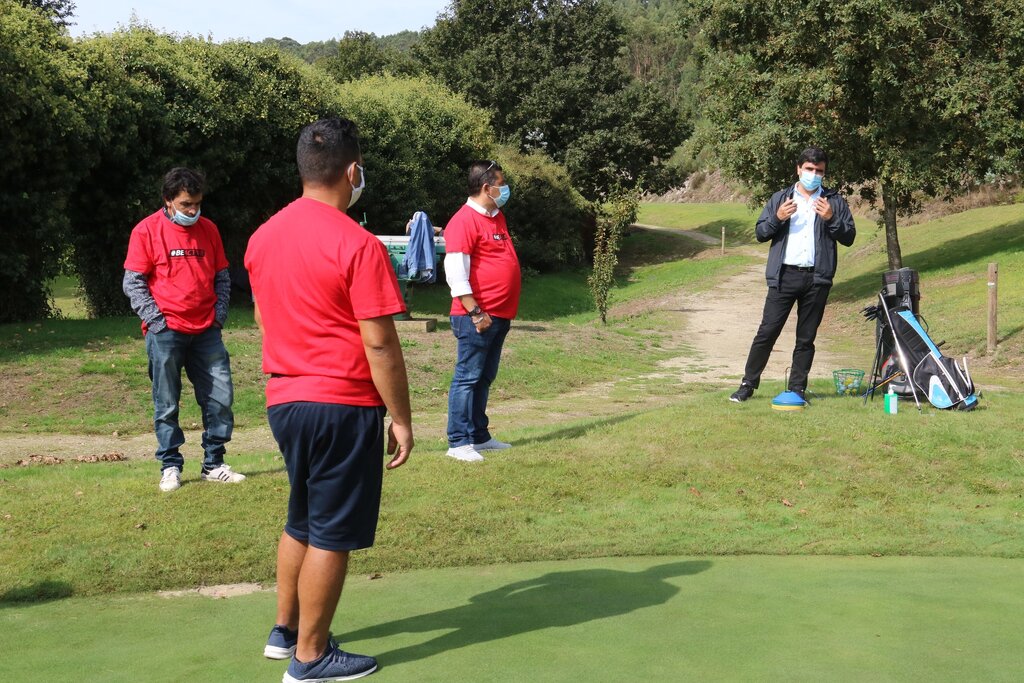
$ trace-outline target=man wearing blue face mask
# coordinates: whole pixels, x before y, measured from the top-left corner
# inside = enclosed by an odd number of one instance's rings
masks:
[[[192,383],[202,412],[204,431],[202,437],[204,456],[201,480],[237,484],[246,478],[224,463],[225,444],[230,440],[233,428],[233,388],[229,358],[220,333],[227,316],[230,290],[227,260],[216,224],[200,214],[205,179],[198,173],[188,168],[174,168],[165,175],[162,191],[164,206],[143,220],[133,229],[124,268],[123,290],[142,321],[154,402],[154,424],[158,445],[155,456],[161,463],[160,490],[167,492],[180,488],[184,459],[179,450],[185,439],[178,422],[182,368]]]
[[[797,309],[796,343],[793,353],[788,389],[804,397],[815,352],[814,342],[823,314],[837,265],[837,243],[850,247],[855,240],[855,226],[847,201],[835,191],[821,186],[828,162],[826,151],[810,146],[800,154],[796,164],[797,183],[775,193],[769,200],[756,223],[756,235],[759,242],[771,241],[766,271],[768,287],[761,323],[750,348],[741,385],[729,398],[734,402],[743,402],[750,398],[757,387],[774,345],[794,305]]]
[[[444,264],[446,279],[452,294],[451,319],[452,331],[457,340],[457,359],[449,393],[448,428],[448,456],[466,462],[483,461],[482,452],[508,449],[512,445],[492,437],[486,412],[490,386],[496,377],[504,340],[517,313],[521,286],[520,265],[501,210],[511,195],[502,168],[494,160],[475,161],[470,167],[468,177],[469,198],[449,222],[444,232],[446,247]]]

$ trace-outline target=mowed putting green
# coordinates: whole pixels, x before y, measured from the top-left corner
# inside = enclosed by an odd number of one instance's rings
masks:
[[[381,666],[376,681],[705,681],[710,680],[869,681],[1019,681],[1024,675],[1024,568],[1019,560],[982,558],[746,557],[612,558],[404,572],[374,578],[351,576],[332,629],[344,646],[378,656]],[[0,680],[105,681],[279,681],[286,665],[260,656],[276,597],[268,591],[228,599],[153,596],[77,598],[32,604],[0,605]]]

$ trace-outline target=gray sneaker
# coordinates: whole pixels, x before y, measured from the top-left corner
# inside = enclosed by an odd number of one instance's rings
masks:
[[[324,683],[334,681],[344,681],[357,679],[373,673],[377,668],[377,661],[373,657],[343,652],[331,638],[326,653],[313,662],[305,663],[300,662],[293,657],[281,683]]]

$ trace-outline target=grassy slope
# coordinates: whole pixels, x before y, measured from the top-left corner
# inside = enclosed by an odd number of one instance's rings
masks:
[[[720,237],[722,227],[725,227],[727,244],[733,245],[751,243],[754,239],[754,226],[759,211],[753,211],[744,204],[728,203],[690,204],[665,204],[649,203],[641,205],[638,219],[639,223],[665,227],[699,231],[716,238]]]

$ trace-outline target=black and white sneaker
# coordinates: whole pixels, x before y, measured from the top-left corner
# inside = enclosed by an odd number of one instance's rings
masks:
[[[741,403],[751,398],[754,392],[754,388],[750,385],[744,383],[730,396],[729,400],[733,402]]]
[[[225,483],[240,483],[246,479],[245,475],[233,471],[229,465],[222,464],[217,467],[208,471],[204,469],[201,475],[202,481],[211,481]]]

